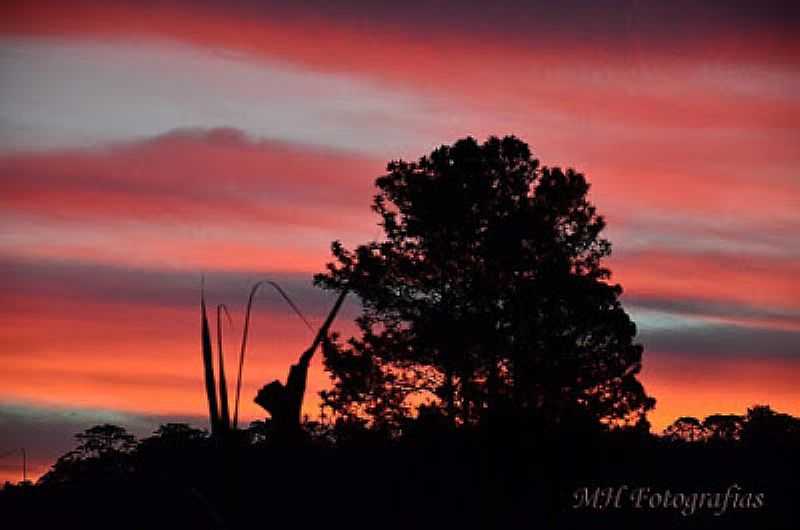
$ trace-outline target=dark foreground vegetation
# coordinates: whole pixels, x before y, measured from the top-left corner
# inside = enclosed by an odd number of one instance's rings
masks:
[[[309,347],[289,369],[287,377],[264,385],[253,400],[267,412],[268,420],[240,429],[238,416],[251,307],[260,286],[271,285],[313,331],[311,323],[278,285],[265,279],[253,287],[246,309],[231,410],[221,341],[224,304],[217,305],[217,351],[215,357],[204,295],[201,299],[201,354],[211,434],[178,424],[164,425],[154,436],[138,442],[117,426],[98,426],[78,436],[79,448],[60,459],[36,485],[7,486],[0,495],[0,519],[27,528],[405,528],[764,528],[796,528],[798,450],[800,446],[800,421],[765,407],[753,407],[745,416],[715,415],[702,420],[682,417],[660,437],[651,436],[647,415],[656,404],[638,379],[645,347],[636,342],[636,326],[621,304],[622,289],[603,265],[612,245],[602,235],[606,222],[588,199],[589,184],[581,173],[542,166],[524,142],[510,136],[479,143],[469,137],[412,162],[392,161],[377,182],[373,207],[385,237],[350,249],[333,242],[333,261],[313,282],[338,296]],[[319,348],[332,385],[322,395],[323,423],[300,420],[309,363]],[[356,296],[363,310],[357,320],[358,336],[344,338],[328,331],[347,295]]]
[[[508,419],[470,428],[451,428],[434,414],[425,414],[405,427],[403,435],[390,440],[373,431],[341,422],[326,427],[314,422],[304,422],[305,442],[291,447],[276,445],[270,438],[270,422],[257,422],[223,440],[183,424],[165,424],[152,436],[137,442],[121,428],[109,425],[95,427],[78,436],[79,446],[59,460],[37,484],[6,485],[0,493],[0,510],[4,523],[18,522],[20,528],[392,528],[793,528],[798,517],[796,474],[800,444],[800,420],[757,406],[732,431],[703,428],[699,431],[671,430],[669,436],[657,437],[639,430],[571,426],[568,431],[543,430]],[[649,498],[670,490],[673,500],[651,507]],[[634,506],[638,487],[651,489],[642,493],[641,508]],[[613,505],[620,487],[620,508]],[[701,506],[699,494],[711,494]]]

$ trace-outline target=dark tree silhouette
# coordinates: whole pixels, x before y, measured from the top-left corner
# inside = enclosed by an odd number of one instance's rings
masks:
[[[579,416],[609,422],[637,422],[654,404],[635,377],[641,366],[642,347],[634,342],[636,328],[620,304],[621,286],[608,283],[610,271],[602,266],[602,259],[610,254],[611,244],[600,235],[606,223],[586,197],[590,187],[582,173],[540,166],[524,142],[512,136],[500,139],[493,136],[481,145],[470,137],[439,148],[416,162],[394,161],[388,164],[387,174],[378,178],[373,207],[386,237],[348,250],[338,241],[331,246],[335,261],[314,279],[317,285],[333,290],[352,289],[361,299],[364,311],[357,321],[361,336],[325,349],[325,362],[335,386],[323,395],[323,402],[343,418],[367,418],[374,427],[393,428],[412,414],[413,407],[421,402],[431,403],[455,424],[473,424],[498,413],[528,414],[551,424]]]
[[[706,431],[702,423],[697,417],[685,416],[677,419],[669,426],[664,431],[664,436],[671,441],[696,442],[706,439]]]
[[[800,419],[785,413],[776,412],[767,405],[755,405],[748,409],[746,415],[726,414],[711,414],[701,421],[695,417],[685,416],[677,419],[664,430],[663,436],[671,441],[694,443],[702,442],[707,444],[727,446],[740,445],[757,449],[787,447],[796,447],[800,442]]]
[[[51,470],[40,479],[44,483],[51,483],[68,482],[77,478],[94,479],[101,477],[113,477],[124,473],[128,465],[128,458],[137,447],[137,439],[122,427],[110,424],[105,424],[92,427],[74,436],[79,443],[78,447],[58,459]]]
[[[739,440],[744,420],[743,416],[732,414],[714,414],[705,418],[703,422],[703,428],[708,441],[714,443],[722,443],[729,444]]]
[[[81,443],[76,450],[83,458],[100,457],[110,454],[117,453],[130,453],[136,446],[136,438],[127,432],[125,428],[110,424],[102,424],[90,428],[74,436]]]
[[[185,423],[167,423],[159,426],[152,436],[141,441],[140,446],[146,446],[151,445],[179,449],[189,446],[205,439],[209,435],[206,431],[194,428]]]
[[[745,419],[742,426],[740,436],[743,443],[750,446],[763,447],[777,446],[790,447],[797,447],[800,443],[800,418],[794,417],[788,414],[776,412],[767,405],[757,405],[748,409]]]

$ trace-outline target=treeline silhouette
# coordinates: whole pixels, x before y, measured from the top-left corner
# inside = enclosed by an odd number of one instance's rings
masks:
[[[621,289],[603,263],[612,246],[602,235],[606,222],[588,198],[589,184],[581,173],[542,166],[524,142],[510,135],[480,143],[470,137],[442,147],[414,162],[392,161],[378,180],[372,206],[385,237],[348,249],[339,242],[332,243],[333,262],[314,278],[315,285],[338,294],[335,303],[311,344],[289,368],[286,380],[265,384],[253,399],[269,416],[243,430],[237,423],[252,302],[261,285],[272,285],[310,329],[314,329],[291,298],[274,282],[260,281],[251,289],[243,326],[232,419],[222,346],[224,304],[217,305],[217,355],[206,311],[205,291],[201,295],[201,356],[211,433],[182,424],[168,424],[139,442],[119,426],[99,425],[78,435],[79,447],[62,457],[37,484],[7,485],[0,494],[1,517],[45,528],[584,528],[793,528],[796,512],[794,475],[800,446],[799,419],[756,405],[741,416],[716,414],[701,420],[682,416],[660,436],[652,435],[647,415],[656,404],[638,379],[645,348],[636,342],[636,327],[620,302]],[[319,348],[331,383],[316,421],[301,417],[309,363]],[[356,336],[344,340],[329,329],[349,292],[361,302]],[[646,488],[653,505],[633,504],[631,495]]]
[[[302,427],[307,436],[301,444],[291,447],[275,439],[271,420],[253,422],[247,429],[229,432],[224,439],[182,423],[164,424],[151,436],[138,441],[119,425],[97,425],[76,436],[78,447],[61,457],[36,484],[7,484],[0,492],[0,513],[5,521],[23,521],[27,528],[263,528],[288,525],[303,528],[585,528],[604,527],[627,528],[791,528],[796,519],[795,480],[800,444],[800,419],[757,405],[741,416],[729,416],[721,423],[712,416],[697,424],[683,417],[659,436],[634,427],[606,429],[594,423],[563,425],[560,430],[525,428],[510,420],[506,425],[453,426],[433,412],[424,412],[403,426],[403,434],[395,437],[343,419],[327,424],[305,418]],[[724,491],[735,483],[743,491],[763,493],[766,505],[759,509],[729,509],[719,516],[709,509],[683,516],[678,509],[575,509],[575,492],[585,487],[641,486],[687,493]]]

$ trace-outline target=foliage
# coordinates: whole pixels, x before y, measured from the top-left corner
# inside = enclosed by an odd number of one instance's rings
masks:
[[[51,470],[42,477],[41,481],[45,483],[67,482],[81,478],[113,477],[124,474],[130,462],[129,456],[137,447],[136,438],[121,427],[109,424],[94,426],[74,436],[79,443],[75,450],[69,452],[58,459]]]
[[[696,442],[705,438],[706,434],[703,427],[703,423],[697,418],[689,416],[685,416],[679,418],[664,431],[664,436],[668,439],[676,441]]]
[[[80,443],[76,450],[80,457],[84,459],[95,457],[103,457],[110,454],[119,453],[128,453],[136,447],[136,438],[127,432],[124,428],[109,424],[105,424],[95,426],[75,436]]]
[[[800,443],[800,419],[784,413],[777,412],[766,405],[755,405],[748,409],[746,415],[718,414],[709,415],[702,421],[694,417],[681,417],[665,429],[664,437],[671,440],[689,443],[705,443],[715,445],[727,445],[732,446],[738,444],[754,447],[777,446],[791,447]]]
[[[540,166],[525,143],[512,136],[500,139],[493,137],[481,145],[470,137],[439,148],[416,162],[394,161],[387,165],[387,174],[376,179],[377,192],[372,208],[378,214],[385,238],[348,250],[338,241],[332,244],[334,260],[314,283],[330,290],[351,289],[361,298],[364,310],[357,322],[361,336],[325,349],[325,364],[334,382],[333,389],[322,394],[324,405],[343,418],[364,417],[375,427],[397,430],[421,403],[437,407],[456,425],[476,424],[493,415],[534,415],[551,424],[585,416],[611,423],[636,423],[654,404],[635,377],[641,366],[642,347],[633,341],[637,330],[619,302],[621,286],[609,283],[610,271],[601,265],[612,245],[600,235],[606,224],[587,197],[589,185],[582,173]]]
[[[303,527],[326,527],[333,517],[348,527],[459,528],[529,527],[531,520],[560,519],[559,528],[583,528],[607,522],[610,528],[674,528],[675,521],[687,521],[681,514],[643,510],[578,511],[570,509],[574,491],[594,478],[623,484],[638,476],[676,491],[708,491],[710,478],[733,475],[742,491],[766,491],[766,509],[749,514],[741,510],[726,520],[726,528],[793,528],[796,485],[794,474],[800,442],[797,435],[800,419],[757,405],[740,417],[742,436],[722,448],[710,442],[712,436],[690,443],[678,438],[654,438],[642,426],[610,430],[590,430],[564,437],[552,436],[552,428],[529,433],[514,425],[493,425],[490,435],[499,437],[499,444],[488,443],[486,430],[454,425],[439,407],[424,406],[417,417],[407,420],[401,435],[390,439],[356,419],[338,418],[329,424],[305,419],[303,426],[313,443],[293,448],[272,444],[269,422],[253,422],[251,437],[230,437],[224,442],[186,424],[167,424],[134,445],[123,428],[107,425],[94,427],[80,434],[78,446],[36,484],[7,485],[0,490],[0,510],[6,522],[26,522],[26,527],[125,528],[256,528],[274,520],[292,520],[302,513]],[[719,424],[715,414],[703,421],[682,421],[693,427]],[[631,526],[630,517],[644,517]],[[622,521],[606,520],[619,513]],[[720,520],[709,511],[708,520]],[[704,521],[702,512],[692,520]]]

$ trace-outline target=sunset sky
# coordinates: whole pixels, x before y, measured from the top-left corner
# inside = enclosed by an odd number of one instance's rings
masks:
[[[414,159],[460,137],[514,134],[527,141],[543,164],[573,167],[586,174],[615,250],[608,264],[625,290],[622,302],[637,323],[645,350],[642,382],[658,402],[650,418],[656,431],[680,415],[739,412],[758,402],[800,416],[800,4],[792,2],[596,1],[527,2],[403,1],[382,7],[360,0],[285,2],[260,1],[11,1],[0,8],[0,452],[26,445],[34,478],[72,445],[71,435],[98,422],[119,423],[144,436],[162,421],[189,421],[204,427],[206,409],[199,348],[198,298],[201,274],[205,274],[209,303],[226,302],[234,312],[234,328],[228,332],[228,372],[232,373],[248,288],[263,277],[278,281],[318,323],[332,300],[311,286],[311,275],[324,267],[334,238],[350,246],[380,236],[370,208],[373,182],[391,158]],[[274,292],[258,298],[243,393],[244,417],[248,422],[261,414],[252,399],[259,386],[284,374],[312,337]],[[328,381],[317,358],[311,375],[308,412],[316,412],[316,394]],[[19,463],[11,456],[0,460],[0,480],[20,478]],[[358,305],[351,301],[334,328],[349,334]]]

